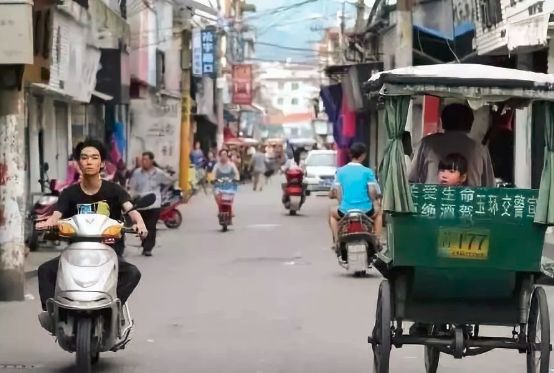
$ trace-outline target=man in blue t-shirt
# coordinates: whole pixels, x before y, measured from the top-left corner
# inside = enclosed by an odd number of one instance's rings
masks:
[[[337,242],[338,228],[338,222],[348,211],[355,210],[361,210],[368,216],[375,220],[374,227],[376,236],[380,237],[382,225],[380,217],[380,205],[379,200],[380,190],[374,171],[362,165],[363,160],[365,159],[367,150],[363,143],[354,143],[350,148],[350,153],[352,161],[346,165],[338,169],[336,173],[335,184],[331,192],[331,198],[336,198],[339,202],[338,208],[331,208],[329,216],[329,223],[333,236],[333,242]]]

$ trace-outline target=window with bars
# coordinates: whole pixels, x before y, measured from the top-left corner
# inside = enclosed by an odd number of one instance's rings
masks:
[[[501,0],[481,0],[480,6],[481,20],[483,30],[491,28],[495,26],[503,21],[502,13]]]

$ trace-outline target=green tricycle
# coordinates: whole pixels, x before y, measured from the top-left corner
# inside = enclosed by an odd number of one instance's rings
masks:
[[[458,359],[481,354],[497,348],[511,349],[527,355],[527,372],[548,373],[550,353],[550,325],[546,293],[538,284],[548,283],[542,256],[546,227],[554,224],[554,75],[549,75],[482,65],[460,64],[445,64],[402,68],[375,74],[366,84],[366,89],[384,104],[384,120],[387,131],[388,141],[379,171],[383,188],[383,208],[386,214],[387,246],[377,256],[375,265],[384,276],[379,288],[373,332],[368,339],[373,349],[375,372],[389,373],[391,346],[423,345],[426,373],[437,373],[440,353],[448,354]],[[490,111],[531,107],[544,116],[544,165],[539,189],[464,187],[408,183],[402,140],[406,126],[411,101],[424,95],[437,97],[443,102],[464,102],[474,110],[487,107]],[[512,329],[508,337],[482,336],[483,326],[504,326]],[[410,330],[405,330],[405,322],[415,323]]]

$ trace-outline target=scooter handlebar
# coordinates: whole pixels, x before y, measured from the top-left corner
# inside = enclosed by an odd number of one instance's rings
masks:
[[[123,227],[122,230],[123,233],[128,233],[132,234],[137,233],[137,231],[136,227]]]

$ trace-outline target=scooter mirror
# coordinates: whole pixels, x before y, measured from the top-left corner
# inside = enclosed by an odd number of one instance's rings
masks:
[[[137,199],[134,204],[134,209],[143,208],[149,207],[150,206],[154,204],[156,200],[156,195],[153,193],[149,193]]]

